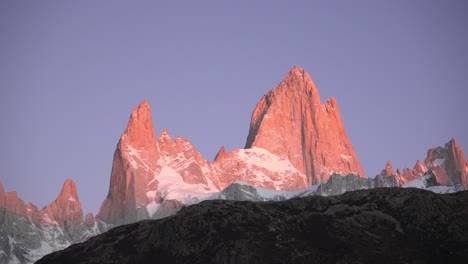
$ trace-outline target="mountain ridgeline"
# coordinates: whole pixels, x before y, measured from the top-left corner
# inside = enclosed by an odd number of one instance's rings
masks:
[[[468,188],[468,161],[456,139],[452,139],[444,146],[430,149],[423,162],[417,161],[413,169],[394,170],[390,161],[375,178],[367,178],[345,129],[336,99],[331,98],[322,104],[317,88],[309,74],[305,70],[295,66],[278,85],[262,97],[253,111],[245,147],[228,152],[222,145],[213,162],[206,160],[189,140],[178,137],[173,138],[165,128],[157,137],[154,129],[151,107],[145,100],[132,111],[126,128],[120,138],[114,153],[108,192],[97,215],[88,214],[84,216],[74,182],[70,179],[66,181],[60,194],[54,202],[40,210],[31,203],[25,204],[14,192],[5,192],[0,183],[0,263],[30,263],[51,252],[85,240],[115,227],[149,219],[158,219],[173,215],[186,206],[202,202],[197,208],[210,208],[221,215],[227,214],[227,209],[218,209],[215,205],[238,208],[239,216],[245,214],[249,216],[247,222],[258,218],[250,210],[266,211],[273,218],[287,216],[290,210],[283,210],[283,206],[294,208],[296,201],[303,206],[314,199],[299,197],[339,195],[348,191],[388,187],[417,187],[440,193],[459,192]],[[87,244],[71,247],[67,252],[78,252],[91,249],[94,244],[115,239],[114,235],[134,229],[137,237],[125,236],[125,246],[138,242],[141,236],[168,236],[167,243],[180,242],[176,236],[160,231],[174,223],[184,222],[183,215],[197,216],[193,209],[183,209],[177,216],[156,222],[143,222],[112,230],[108,235],[90,239]],[[394,223],[395,243],[406,237],[400,224],[408,219],[388,211],[385,216],[372,213],[376,223]],[[237,204],[233,202],[203,202],[209,200],[282,201],[293,198],[299,199],[277,205]],[[315,208],[313,215],[289,219],[294,222],[309,221],[320,225],[324,210]],[[290,220],[278,219],[272,226],[280,228],[273,232],[264,230],[268,236],[281,236],[286,238],[289,231],[281,226]],[[173,252],[171,248],[160,247],[158,251],[169,259],[182,253]],[[316,200],[325,203],[347,203],[343,200],[354,196],[350,195],[328,200]],[[227,260],[231,248],[222,246],[218,260]],[[320,258],[335,260],[328,255],[322,255],[314,251],[310,260]],[[59,260],[69,262],[68,258],[56,254],[44,260]],[[113,254],[119,249],[105,244],[105,254]],[[411,200],[411,191],[396,189],[399,194]],[[188,247],[184,258],[191,260],[192,244],[183,244]],[[250,251],[241,247],[237,249],[249,251],[245,255],[232,257],[251,259]],[[213,226],[215,232],[235,232]],[[417,192],[414,199],[426,196],[428,192]],[[295,258],[306,253],[301,251],[289,256]],[[286,240],[280,239],[276,245],[279,249]],[[314,243],[305,238],[296,243]],[[337,220],[326,227],[343,224]],[[344,226],[355,227],[357,223],[345,223]],[[322,234],[327,241],[336,238]],[[359,214],[363,212],[354,210],[345,213]],[[207,220],[202,226],[216,224]],[[136,250],[137,254],[146,257],[146,253]],[[304,232],[320,232],[312,228]],[[443,200],[452,198],[438,198],[447,196],[432,196]],[[333,220],[342,213],[333,214]],[[248,227],[238,223],[241,229]],[[231,218],[229,224],[237,223]],[[378,197],[389,192],[383,191]],[[452,215],[456,219],[461,215]],[[411,237],[420,233],[411,233]],[[293,232],[303,232],[299,229]]]

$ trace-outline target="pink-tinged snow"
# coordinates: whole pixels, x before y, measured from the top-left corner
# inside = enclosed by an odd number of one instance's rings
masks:
[[[305,176],[294,167],[288,159],[283,159],[262,148],[254,147],[250,149],[243,149],[235,150],[230,156],[231,161],[235,164],[241,163],[244,169],[237,172],[237,176],[236,180],[243,181],[258,186],[267,186],[273,189],[290,189],[292,184],[299,179],[304,182]]]
[[[125,152],[129,162],[134,169],[138,169],[140,167],[145,169],[148,171],[155,171],[148,165],[149,163],[147,159],[142,158],[142,150],[138,150],[131,146],[132,145],[127,144],[126,147]]]
[[[237,157],[245,163],[250,168],[257,166],[272,172],[279,172],[300,173],[291,163],[288,159],[283,159],[262,148],[254,147],[249,149],[240,149]]]
[[[149,190],[146,194],[150,202],[146,207],[148,213],[151,218],[158,209],[160,205],[156,198],[159,197],[160,201],[167,200],[176,200],[187,205],[197,203],[205,199],[217,191],[210,188],[206,185],[202,184],[189,184],[183,181],[183,179],[181,175],[173,169],[167,166],[164,166],[159,173],[153,180],[153,181],[157,180],[159,182],[157,190]]]

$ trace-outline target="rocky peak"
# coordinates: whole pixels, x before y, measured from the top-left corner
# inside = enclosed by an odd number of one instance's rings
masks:
[[[451,186],[460,184],[466,189],[468,189],[468,163],[464,153],[456,139],[452,139],[442,147],[438,147],[432,148],[427,151],[427,155],[423,163],[418,160],[410,174],[410,169],[404,169],[402,174],[398,169],[397,173],[397,177],[399,184],[402,184],[424,175],[427,171],[431,170],[440,184]]]
[[[164,128],[158,140],[158,145],[161,152],[167,154],[165,155],[173,154],[174,142],[174,141],[171,137],[167,129],[165,128]]]
[[[309,74],[302,68],[294,66],[281,83],[264,96],[257,105],[252,115],[249,132],[245,148],[259,147],[265,149],[282,158],[289,159],[295,168],[305,175],[308,186],[326,181],[333,172],[344,175],[350,173],[365,177],[364,173],[353,147],[348,137],[341,118],[337,102],[334,98],[329,99],[325,104],[321,104],[318,90]]]
[[[66,201],[74,201],[72,202],[78,201],[78,196],[75,183],[72,179],[66,179],[63,185],[60,193],[57,199],[60,203],[64,203]]]
[[[133,147],[138,149],[155,147],[156,141],[152,120],[151,113],[151,109],[149,103],[145,100],[143,100],[140,105],[134,108],[129,119],[127,126],[124,132],[120,138]]]
[[[383,170],[381,174],[385,176],[388,176],[395,175],[391,161],[389,160],[386,165],[385,169]]]
[[[467,191],[468,189],[468,161],[466,158],[464,153],[456,139],[451,139],[445,146],[448,151],[448,155],[449,159],[447,160],[446,167],[448,167],[448,171],[451,172],[454,184],[458,183],[462,184]]]
[[[168,128],[163,128],[163,129],[159,138],[158,141],[164,141],[171,140],[172,142],[172,138],[171,138],[169,133],[167,129]]]
[[[427,167],[421,162],[419,161],[421,160],[417,160],[416,164],[414,165],[413,170],[417,175],[423,175],[426,171],[427,173]]]
[[[0,181],[0,211],[5,210],[6,212],[11,213],[18,216],[25,217],[27,216],[27,212],[26,207],[23,201],[18,196],[16,192],[16,191],[5,192],[4,188],[2,183]],[[2,220],[0,218],[0,224]]]
[[[62,187],[61,191],[55,200],[49,205],[45,207],[41,210],[42,216],[42,221],[51,224],[55,221],[61,226],[69,227],[73,226],[76,227],[83,222],[83,212],[78,197],[77,193],[76,186],[73,180],[67,179],[64,183]]]
[[[226,156],[226,151],[224,146],[223,144],[215,157],[214,162],[220,161],[221,160],[225,158]]]

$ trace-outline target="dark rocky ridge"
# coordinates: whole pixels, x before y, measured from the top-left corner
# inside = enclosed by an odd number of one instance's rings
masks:
[[[151,262],[172,263],[442,263],[468,263],[468,191],[442,195],[419,189],[387,188],[378,188],[351,192],[338,196],[323,197],[317,196],[304,197],[278,202],[257,202],[212,200],[184,208],[176,215],[158,220],[146,220],[115,228],[101,235],[91,238],[87,242],[73,245],[66,249],[46,256],[36,263],[147,263]]]

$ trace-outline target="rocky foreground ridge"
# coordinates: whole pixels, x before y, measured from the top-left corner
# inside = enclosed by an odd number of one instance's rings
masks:
[[[317,88],[309,74],[303,69],[295,66],[276,87],[263,96],[253,111],[245,147],[228,152],[222,145],[213,162],[205,159],[188,139],[170,136],[166,128],[157,136],[154,128],[151,107],[145,100],[132,111],[126,128],[120,138],[114,153],[108,192],[96,216],[83,213],[75,185],[72,180],[65,181],[62,191],[54,202],[40,210],[32,204],[26,204],[13,192],[6,192],[0,183],[0,263],[30,263],[48,253],[85,240],[110,228],[147,219],[157,219],[172,215],[185,206],[213,199],[224,199],[266,201],[277,201],[310,195],[335,195],[354,190],[401,186],[427,189],[440,193],[457,192],[468,188],[468,161],[458,143],[454,138],[442,147],[430,149],[424,162],[417,161],[413,169],[393,170],[390,160],[383,171],[373,179],[366,177],[346,131],[335,99],[331,98],[322,104]]]
[[[329,197],[311,196],[279,202],[226,201],[218,200],[207,201],[184,208],[176,215],[158,220],[149,220],[118,227],[90,239],[86,243],[75,244],[64,250],[53,253],[41,259],[36,263],[152,263],[156,260],[165,263],[467,263],[468,256],[468,191],[442,195],[419,189],[389,188],[377,188],[346,193],[342,195]]]

